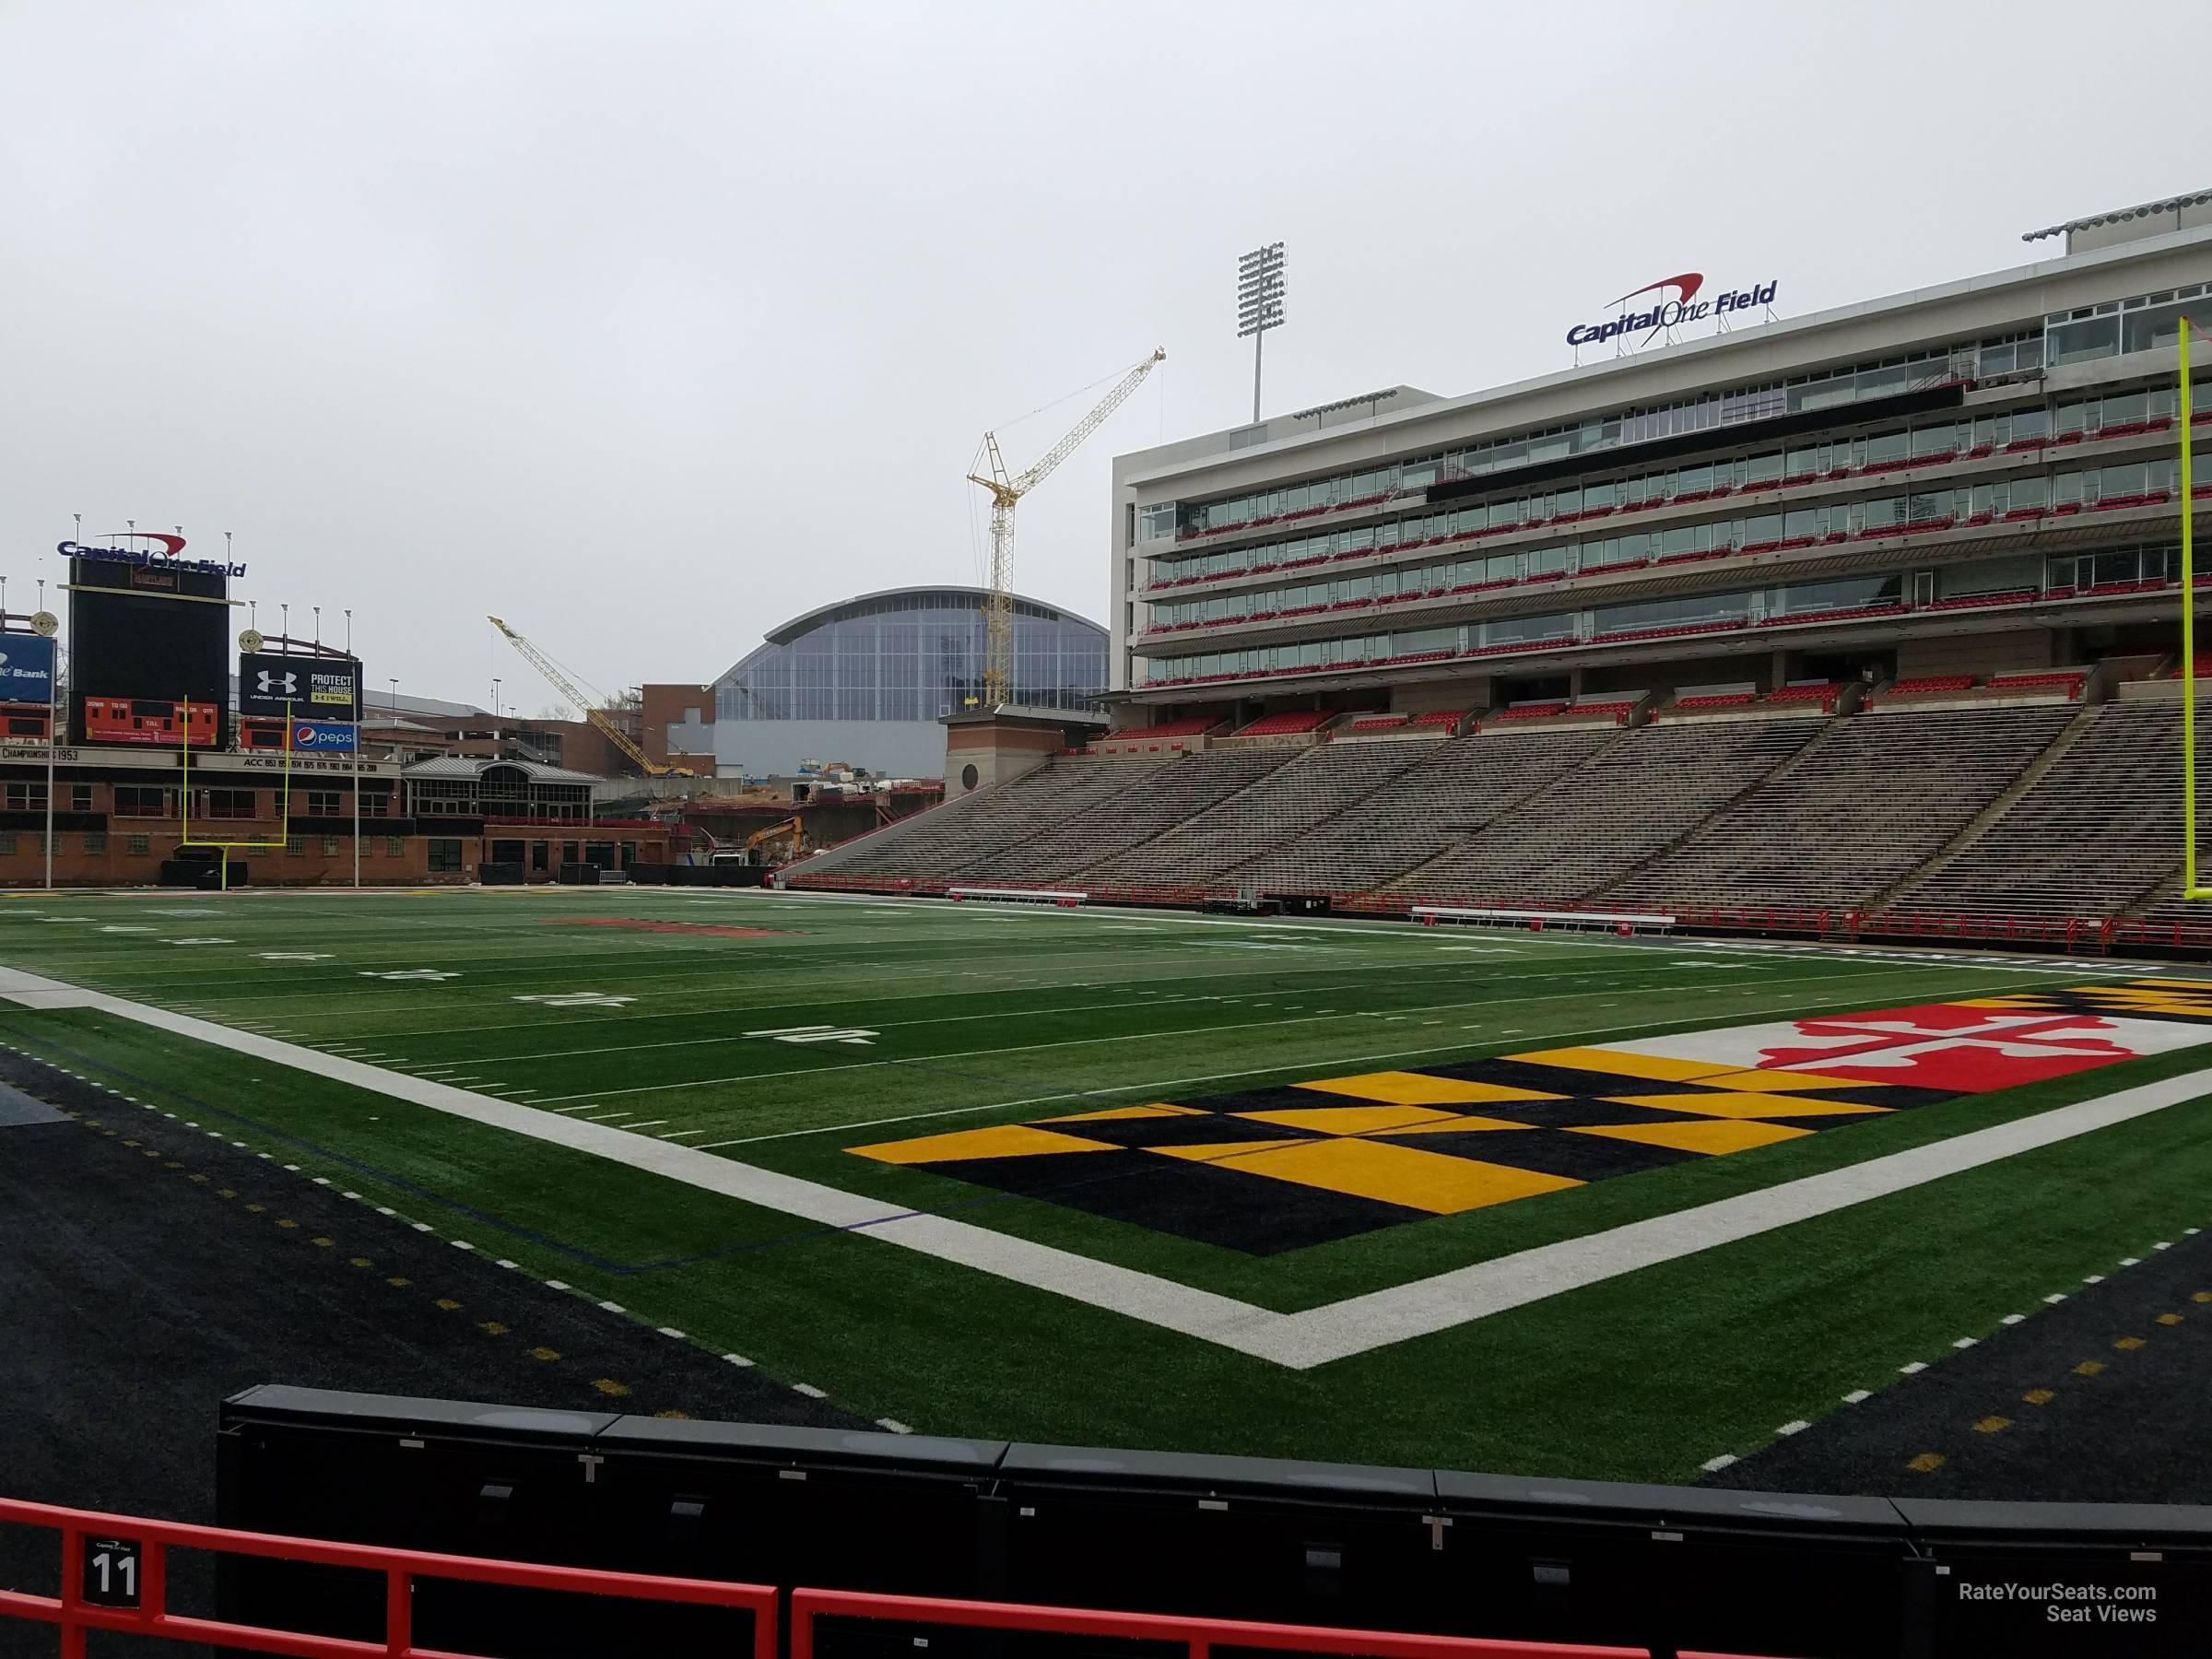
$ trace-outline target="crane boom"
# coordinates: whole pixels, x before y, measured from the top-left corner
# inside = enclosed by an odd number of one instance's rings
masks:
[[[638,744],[597,706],[594,699],[576,684],[537,647],[494,615],[487,618],[561,695],[582,712],[585,719],[646,775],[657,777],[677,774],[677,769],[652,760]]]
[[[1161,347],[1135,365],[1083,418],[1037,461],[1019,474],[1009,477],[994,432],[986,432],[981,445],[992,476],[969,475],[970,480],[991,492],[992,571],[986,618],[985,703],[994,705],[1007,700],[1013,690],[1013,642],[1014,515],[1018,501],[1046,478],[1130,395],[1166,355]]]

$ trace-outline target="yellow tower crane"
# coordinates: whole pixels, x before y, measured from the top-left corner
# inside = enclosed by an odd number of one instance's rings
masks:
[[[494,615],[487,618],[547,680],[647,777],[693,776],[692,771],[653,761],[630,736],[598,706],[599,700],[578,685],[537,647]]]
[[[1092,410],[1039,460],[1018,475],[1009,477],[994,432],[985,432],[980,448],[990,476],[970,473],[969,479],[990,492],[992,499],[991,529],[992,566],[986,613],[986,645],[983,701],[990,707],[1010,700],[1014,690],[1013,605],[1015,510],[1020,500],[1060,465],[1136,388],[1165,356],[1164,349],[1159,349],[1132,368]]]

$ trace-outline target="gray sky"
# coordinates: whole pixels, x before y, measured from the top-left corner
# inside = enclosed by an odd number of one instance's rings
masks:
[[[527,712],[554,700],[481,618],[496,610],[596,685],[712,677],[790,614],[875,587],[980,575],[980,491],[962,481],[982,429],[997,422],[1016,467],[1046,448],[1088,404],[1007,424],[1165,346],[1166,365],[1021,511],[1018,587],[1105,619],[1110,455],[1245,418],[1250,347],[1232,338],[1234,255],[1265,240],[1289,243],[1289,324],[1268,340],[1270,413],[1403,381],[1451,394],[1569,365],[1564,329],[1626,288],[1688,268],[1721,280],[1778,277],[1787,316],[2023,262],[2022,230],[2212,182],[2202,113],[2176,112],[2145,70],[2192,8],[2139,4],[1389,5],[669,6],[640,3],[205,5],[0,0],[1,567],[16,610],[81,511],[88,532],[181,525],[204,553],[232,530],[266,629],[279,600],[324,606],[326,640],[347,605],[372,686],[484,701],[494,672]]]

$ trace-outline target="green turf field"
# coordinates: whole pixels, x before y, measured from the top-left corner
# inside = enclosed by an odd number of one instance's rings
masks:
[[[2189,1110],[2155,1111],[1702,1248],[1647,1245],[1687,1216],[1750,1214],[1758,1195],[1993,1130],[2212,1065],[2189,1044],[2212,1020],[2184,989],[2148,992],[2175,1047],[1991,1092],[1745,1073],[1653,1057],[1666,1034],[1975,998],[2040,996],[2179,976],[2094,964],[1189,916],[653,889],[11,896],[0,900],[0,1039],[421,1224],[870,1418],[931,1432],[1678,1481],[1942,1355],[2112,1262],[2206,1221],[2212,1158]],[[1527,1261],[1581,1263],[1557,1286],[1513,1277]],[[9,969],[99,994],[27,993]]]

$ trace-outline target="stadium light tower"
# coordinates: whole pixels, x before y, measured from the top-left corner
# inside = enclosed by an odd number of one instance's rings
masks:
[[[1238,297],[1238,337],[1253,336],[1254,343],[1254,385],[1253,422],[1260,420],[1264,334],[1284,323],[1283,299],[1286,291],[1284,243],[1277,241],[1241,254],[1239,259]]]

